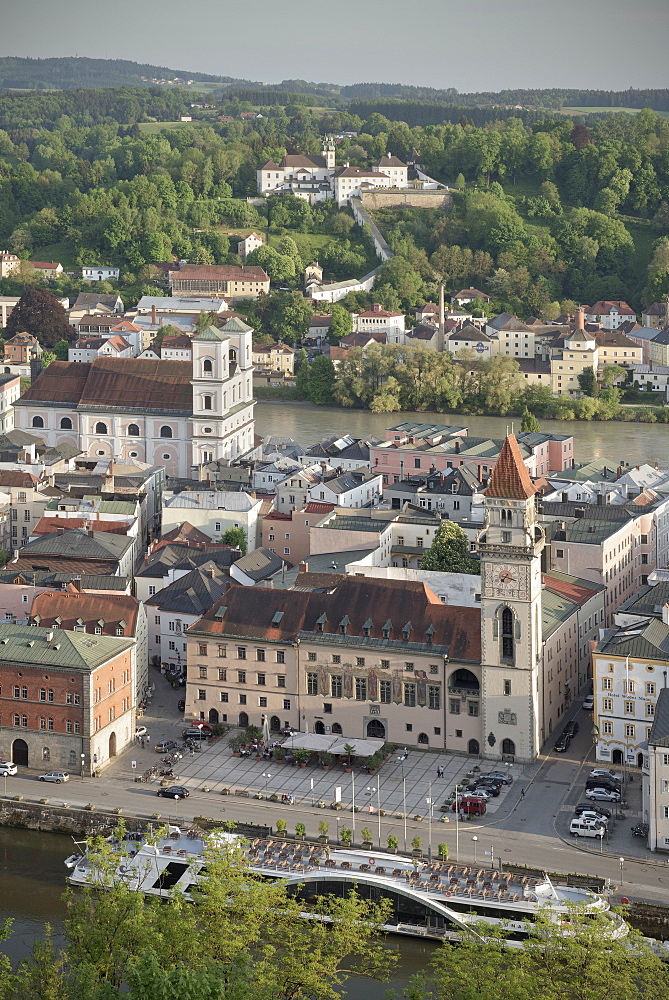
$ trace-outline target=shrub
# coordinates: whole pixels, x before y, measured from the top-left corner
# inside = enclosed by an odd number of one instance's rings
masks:
[[[420,850],[422,846],[422,839],[417,836],[411,840],[411,845],[414,850]]]
[[[347,827],[342,827],[340,834],[340,838],[343,844],[350,845],[352,838],[352,830]]]
[[[438,846],[438,853],[440,858],[447,859],[449,856],[449,849],[448,844],[444,843],[440,843]]]
[[[306,832],[306,827],[304,823],[298,822],[300,823],[296,823],[295,830],[296,836],[300,837],[305,836]]]
[[[372,834],[370,828],[364,828],[361,830],[361,834],[364,841],[368,842],[372,842]]]
[[[276,828],[278,833],[285,833],[287,828],[287,823],[285,819],[278,819],[276,822]]]
[[[397,835],[389,835],[387,839],[387,845],[389,850],[397,850],[399,842]]]
[[[319,834],[323,835],[327,835],[329,828],[329,824],[324,820],[320,821],[318,826]]]

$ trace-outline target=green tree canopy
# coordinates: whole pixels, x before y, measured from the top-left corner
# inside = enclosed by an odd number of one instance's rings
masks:
[[[6,339],[9,339],[19,332],[26,332],[35,336],[43,348],[53,347],[61,340],[72,341],[76,335],[74,329],[70,326],[66,312],[54,294],[42,288],[29,288],[23,294],[7,320]]]
[[[469,549],[469,541],[463,529],[452,521],[444,519],[441,523],[430,547],[422,558],[421,569],[433,571],[473,574],[480,574],[480,565],[471,557]]]
[[[244,556],[247,551],[247,537],[245,531],[240,527],[231,527],[224,532],[221,537],[221,543],[227,545],[239,548]]]
[[[522,415],[521,428],[522,432],[529,432],[536,433],[540,431],[540,425],[537,417],[526,407],[525,408]]]

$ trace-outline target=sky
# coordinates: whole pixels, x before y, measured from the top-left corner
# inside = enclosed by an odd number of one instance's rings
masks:
[[[461,92],[524,88],[566,87],[623,90],[629,87],[668,87],[666,50],[669,39],[669,3],[665,0],[418,0],[318,0],[140,0],[59,0],[30,0],[29,5],[4,2],[0,22],[0,55],[43,57],[79,55],[97,58],[122,58],[171,68],[274,83],[293,78],[333,83],[388,82],[456,89]]]

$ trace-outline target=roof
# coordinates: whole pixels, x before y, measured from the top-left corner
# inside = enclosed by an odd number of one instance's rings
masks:
[[[282,159],[279,166],[283,168],[318,168],[323,169],[327,168],[327,160],[322,155],[286,154]],[[269,164],[267,164],[261,169],[267,169]]]
[[[34,598],[31,611],[31,622],[36,622],[42,627],[57,625],[60,629],[74,629],[75,625],[82,624],[103,629],[101,635],[116,635],[119,628],[123,628],[123,635],[131,637],[135,634],[140,603],[136,598],[125,594],[107,594],[107,595],[75,593],[68,591],[53,591],[39,594]]]
[[[506,438],[485,492],[487,497],[497,497],[507,499],[528,499],[536,493],[536,487],[532,484],[529,474],[522,457],[515,435],[510,434]]]
[[[89,671],[132,648],[133,640],[121,637],[95,636],[84,633],[62,630],[52,633],[29,626],[0,623],[0,649],[3,660],[37,666]]]
[[[17,470],[0,470],[0,487],[34,489],[37,485],[39,481],[38,477],[30,473]]]
[[[285,560],[269,549],[260,547],[244,556],[235,563],[236,568],[251,579],[257,582],[267,579],[279,572],[286,564]]]
[[[481,298],[489,302],[490,296],[483,292],[475,288],[471,287],[467,289],[462,289],[450,298],[453,300],[466,297],[472,297]]]
[[[133,543],[133,539],[104,532],[75,529],[60,534],[46,534],[32,542],[28,542],[20,551],[20,560],[35,556],[62,556],[68,559],[102,561],[118,561]]]
[[[666,313],[666,302],[663,301],[659,302],[654,302],[650,305],[642,309],[642,313],[645,315],[658,316],[665,317]]]
[[[620,300],[599,300],[591,307],[586,309],[587,315],[598,315],[609,314],[613,312],[632,316],[636,315],[635,311],[624,301]]]
[[[436,658],[447,654],[451,660],[480,663],[480,609],[444,605],[424,583],[412,581],[384,580],[352,576],[341,577],[325,590],[310,591],[231,587],[219,604],[190,629],[195,633],[255,638],[278,642],[303,641],[346,645],[395,648],[410,651],[433,651]]]
[[[635,344],[625,333],[620,330],[601,330],[595,336],[595,341],[599,347],[608,346],[624,347],[633,350],[639,350],[639,345]]]
[[[37,403],[75,407],[103,407],[108,410],[155,410],[159,412],[192,412],[192,364],[187,361],[159,360],[127,358],[98,357],[90,364],[72,362],[54,361],[40,374],[15,405],[33,405]]]
[[[394,155],[384,155],[379,158],[374,165],[379,168],[388,167],[405,167],[408,165]]]
[[[653,618],[648,621],[637,622],[622,626],[615,627],[606,631],[603,639],[597,644],[596,651],[622,657],[632,656],[644,659],[669,662],[669,626],[660,619]]]
[[[78,294],[77,298],[73,307],[73,310],[91,306],[94,307],[102,306],[114,311],[119,301],[122,303],[118,294],[90,292],[83,292]]]
[[[457,340],[475,341],[483,343],[492,343],[492,338],[484,332],[480,330],[476,327],[469,323],[458,329],[454,330],[448,338],[449,342]]]
[[[170,279],[194,279],[230,281],[257,281],[268,282],[269,278],[262,267],[254,266],[216,265],[205,265],[185,264],[178,272],[170,272]]]
[[[591,599],[597,594],[606,590],[606,586],[567,574],[552,571],[543,575],[542,579],[547,588],[581,606]]]
[[[208,490],[194,491],[186,490],[173,496],[165,496],[163,506],[169,508],[180,508],[220,510],[233,511],[249,511],[254,509],[258,501],[247,493],[243,491],[237,493],[221,490]]]
[[[129,530],[132,526],[126,522],[108,521],[97,519],[92,520],[86,517],[63,518],[43,516],[32,529],[32,534],[41,536],[50,533],[67,532],[77,529],[86,528],[90,525],[95,525],[95,532],[110,532],[114,534],[127,535]]]
[[[166,613],[175,613],[199,616],[207,612],[224,593],[229,583],[228,572],[217,565],[214,560],[208,559],[200,566],[192,570],[163,589],[145,603]]]
[[[50,570],[15,569],[16,563],[8,563],[9,568],[0,571],[0,584],[7,584],[43,587],[56,587],[61,588],[71,584],[76,581],[76,586],[82,590],[109,590],[122,592],[127,590],[130,581],[124,577],[105,575],[95,575],[88,572],[65,572]]]
[[[656,702],[654,720],[648,738],[648,743],[657,746],[665,747],[669,746],[669,688],[661,688]]]
[[[641,616],[662,617],[662,607],[669,602],[669,581],[660,581],[656,584],[643,587],[619,607],[616,613],[632,614]]]
[[[228,334],[224,333],[223,331],[212,325],[210,325],[192,338],[193,340],[197,340],[203,342],[217,342],[226,341],[230,339]]]

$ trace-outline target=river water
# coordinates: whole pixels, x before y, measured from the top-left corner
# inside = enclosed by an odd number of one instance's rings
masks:
[[[433,423],[468,427],[470,436],[500,438],[513,428],[520,430],[520,419],[427,412],[401,412],[376,414],[369,411],[258,401],[255,408],[256,432],[260,436],[272,435],[290,437],[302,444],[313,444],[329,435],[350,433],[355,438],[384,437],[385,429],[405,421]],[[550,421],[540,421],[542,430],[562,434],[573,434],[575,441],[575,457],[580,463],[607,457],[615,467],[625,461],[631,465],[643,462],[658,463],[662,467],[669,467],[669,425],[615,422],[597,422]]]
[[[0,944],[0,952],[8,954],[15,963],[28,955],[36,939],[43,938],[45,924],[51,924],[55,944],[59,947],[63,944],[63,926],[65,911],[62,895],[66,887],[66,869],[63,862],[75,849],[71,838],[63,835],[0,828],[0,927],[8,917],[13,919],[12,935],[7,941]],[[423,968],[436,947],[434,943],[389,936],[386,947],[400,955],[398,965],[389,983],[381,983],[360,978],[351,978],[342,994],[342,1000],[358,1000],[363,995],[368,1000],[385,1000],[389,988],[396,990],[398,998],[412,976]]]

